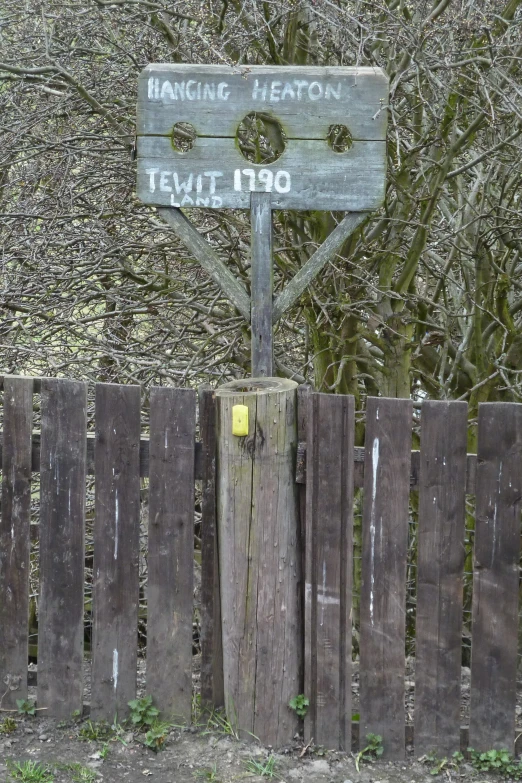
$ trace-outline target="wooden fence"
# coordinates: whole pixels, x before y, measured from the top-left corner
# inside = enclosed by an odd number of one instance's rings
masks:
[[[381,734],[387,758],[401,758],[414,733],[415,754],[447,755],[461,747],[461,679],[466,496],[475,496],[470,719],[466,739],[475,749],[514,748],[517,669],[521,498],[522,494],[522,404],[489,403],[479,406],[477,456],[467,454],[467,405],[462,402],[424,402],[420,412],[420,451],[412,450],[413,410],[411,400],[367,399],[365,448],[356,448],[354,398],[313,393],[299,390],[299,438],[295,480],[301,485],[304,621],[304,692],[310,700],[304,736],[320,745],[349,749],[356,732]],[[140,435],[140,387],[98,384],[95,396],[95,434],[87,433],[87,386],[79,381],[6,377],[3,382],[2,515],[0,526],[0,683],[5,683],[4,708],[27,696],[31,473],[40,473],[38,704],[60,719],[82,708],[84,605],[85,476],[95,474],[95,495],[91,715],[95,719],[123,716],[136,691],[140,477],[149,476],[146,688],[162,711],[190,720],[192,683],[194,480],[202,481],[201,689],[203,703],[223,703],[215,506],[215,415],[212,391],[202,388],[199,397],[199,442],[196,438],[196,392],[162,387],[150,390],[150,435]],[[406,574],[411,497],[418,513],[416,552],[415,705],[413,727],[407,724],[405,709]],[[353,514],[355,494],[362,495],[362,546],[359,655],[359,722],[352,722],[352,624]],[[41,433],[33,434],[33,395],[41,393]]]

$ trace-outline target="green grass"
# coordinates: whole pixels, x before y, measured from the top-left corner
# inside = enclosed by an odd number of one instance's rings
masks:
[[[79,764],[71,764],[70,768],[72,780],[75,783],[94,783],[97,779],[97,775],[94,770],[82,765],[78,763]]]
[[[14,719],[8,716],[0,723],[0,733],[9,734],[15,731],[17,727],[17,723]]]
[[[104,721],[94,722],[89,720],[79,729],[79,736],[81,739],[93,741],[104,741],[108,739],[112,736],[112,731],[110,726]]]
[[[75,783],[94,783],[97,779],[97,774],[94,770],[79,763],[70,762],[72,763],[57,764],[55,765],[57,769],[71,773],[71,780]]]
[[[265,761],[258,761],[255,759],[249,759],[246,763],[246,768],[248,772],[271,779],[276,777],[275,768],[276,760],[271,754]]]
[[[52,773],[48,768],[37,762],[30,761],[24,762],[8,762],[8,770],[11,778],[22,783],[53,783],[54,777]]]
[[[212,767],[199,769],[194,772],[194,777],[200,780],[204,781],[208,781],[208,783],[219,783],[217,776],[217,768],[216,764],[213,764]]]

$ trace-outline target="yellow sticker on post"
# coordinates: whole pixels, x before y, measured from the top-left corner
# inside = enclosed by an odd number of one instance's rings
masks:
[[[232,431],[233,435],[240,437],[248,435],[248,429],[249,425],[248,420],[248,406],[239,404],[232,407]]]

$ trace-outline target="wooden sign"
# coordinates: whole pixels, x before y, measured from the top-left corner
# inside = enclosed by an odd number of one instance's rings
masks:
[[[384,198],[386,164],[385,145],[388,93],[388,79],[379,68],[327,67],[206,66],[170,64],[151,64],[140,75],[137,115],[138,195],[143,202],[157,206],[177,207],[250,208],[250,193],[271,192],[271,208],[355,211],[370,211],[380,207]],[[243,119],[254,111],[279,121],[286,138],[285,150],[272,164],[255,165],[243,156],[237,140],[238,128]],[[179,123],[190,123],[196,133],[192,149],[181,151],[174,142],[173,128]],[[332,126],[347,126],[352,145],[343,152],[334,151],[328,140]]]

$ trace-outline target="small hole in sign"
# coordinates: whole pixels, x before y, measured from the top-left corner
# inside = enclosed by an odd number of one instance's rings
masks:
[[[171,136],[173,148],[179,152],[186,152],[192,149],[194,145],[196,137],[196,132],[194,126],[186,122],[179,122],[174,125]]]
[[[237,140],[240,151],[244,158],[254,164],[269,164],[275,162],[285,150],[286,140],[286,135],[278,120],[267,114],[260,112],[252,112],[244,117],[237,129]]]
[[[352,135],[347,127],[341,124],[337,124],[335,125],[331,125],[328,131],[327,138],[328,144],[333,151],[337,153],[341,153],[350,149],[353,143]]]

